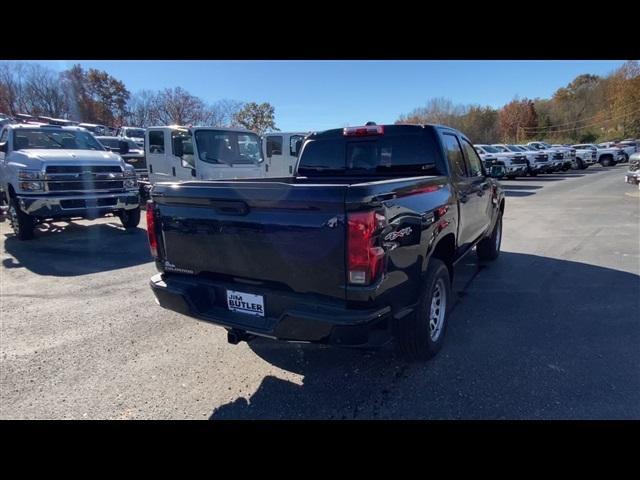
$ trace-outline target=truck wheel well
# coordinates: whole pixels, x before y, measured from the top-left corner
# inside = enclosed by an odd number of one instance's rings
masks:
[[[10,183],[8,186],[8,194],[9,198],[14,198],[16,197],[16,193],[12,185]]]
[[[453,280],[454,271],[453,262],[455,255],[455,239],[453,233],[449,233],[442,238],[436,245],[430,258],[437,258],[443,261],[447,266],[451,280]]]

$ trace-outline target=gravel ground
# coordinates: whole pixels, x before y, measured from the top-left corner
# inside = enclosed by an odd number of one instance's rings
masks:
[[[0,224],[2,244],[0,275],[0,417],[4,419],[567,419],[640,419],[640,191],[623,182],[624,165],[502,182],[508,192],[501,257],[491,266],[480,268],[471,254],[456,271],[455,289],[458,295],[443,350],[430,363],[408,364],[399,359],[392,347],[370,352],[259,340],[234,346],[227,344],[224,329],[163,310],[156,305],[147,281],[156,271],[149,255],[144,224],[135,233],[124,233],[116,219],[59,223],[42,228],[33,242],[19,242],[12,236],[7,222]]]

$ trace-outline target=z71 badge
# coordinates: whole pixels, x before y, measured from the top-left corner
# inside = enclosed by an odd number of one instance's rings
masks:
[[[385,241],[393,241],[399,238],[401,238],[409,235],[413,232],[411,227],[407,227],[400,230],[392,232],[386,235],[384,238]]]

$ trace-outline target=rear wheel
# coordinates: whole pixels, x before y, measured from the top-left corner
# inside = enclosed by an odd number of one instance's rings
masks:
[[[21,210],[16,199],[11,197],[9,204],[9,209],[8,213],[10,222],[15,235],[20,240],[28,240],[34,238],[35,219]]]
[[[576,161],[577,168],[581,170],[584,170],[586,167],[583,161],[579,158],[577,158]]]
[[[500,215],[495,224],[492,232],[490,236],[480,241],[477,246],[477,256],[482,261],[494,261],[499,255],[501,243],[502,231],[502,215]]]
[[[140,219],[140,207],[129,210],[123,210],[118,213],[118,215],[122,224],[125,229],[130,230],[135,229],[139,225]]]
[[[415,314],[400,321],[396,336],[396,342],[403,356],[409,360],[426,360],[434,356],[441,348],[444,340],[452,297],[451,282],[448,268],[441,259],[433,258],[429,261],[422,294]]]

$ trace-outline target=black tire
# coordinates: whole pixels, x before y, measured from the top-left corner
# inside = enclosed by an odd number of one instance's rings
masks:
[[[130,230],[137,228],[139,224],[141,215],[140,207],[129,210],[123,210],[118,213],[118,215],[122,224],[125,229]]]
[[[452,303],[452,296],[451,281],[448,268],[441,259],[431,258],[429,263],[423,284],[423,290],[415,313],[399,321],[395,338],[396,343],[401,353],[407,360],[414,361],[427,360],[436,355],[443,345],[450,310]],[[430,326],[433,314],[439,319],[434,321],[436,329]],[[432,311],[432,304],[436,310]]]
[[[529,176],[534,177],[536,177],[538,174],[538,172],[531,169],[529,169]]]
[[[480,261],[492,261],[498,258],[500,251],[502,232],[502,215],[500,215],[496,223],[490,236],[480,241],[477,246],[476,253]]]
[[[586,167],[583,161],[579,158],[577,158],[576,161],[577,169],[582,170],[584,170]]]
[[[15,235],[20,240],[29,240],[34,238],[35,219],[21,210],[16,199],[11,197],[9,204],[9,211],[8,213],[10,222]]]
[[[602,166],[607,167],[614,165],[613,160],[611,156],[606,156],[602,158],[600,162]]]
[[[505,177],[509,180],[513,180],[517,177],[515,176],[508,175]]]

